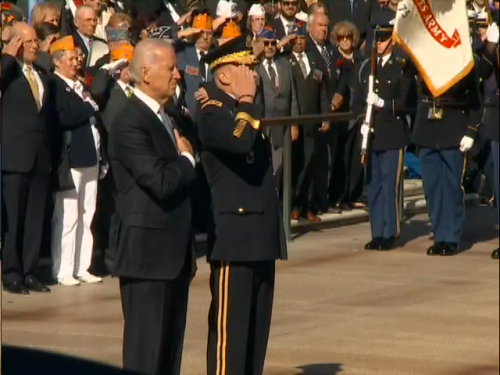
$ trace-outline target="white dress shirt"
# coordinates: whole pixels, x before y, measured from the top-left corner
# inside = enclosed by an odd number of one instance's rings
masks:
[[[119,86],[127,96],[127,89],[134,91],[134,88],[128,84],[125,83],[119,79],[116,80],[116,81]]]
[[[143,92],[138,88],[134,88],[134,95],[153,111],[159,120],[161,121],[172,140],[177,150],[177,145],[174,133],[174,128],[172,123],[169,117],[163,110],[158,102]],[[194,157],[190,153],[186,152],[182,152],[181,155],[185,157],[189,160],[194,168],[196,164]]]
[[[382,61],[381,65],[384,66],[385,66],[385,65],[391,56],[393,54],[387,54],[380,58],[378,58],[377,63],[380,63],[380,59],[382,59]]]
[[[302,55],[302,61],[303,61],[306,68],[306,75],[308,76],[310,74],[311,70],[310,62],[309,62],[307,54],[304,52],[301,53],[293,52],[298,62],[300,61],[300,55]]]
[[[286,19],[285,19],[281,14],[280,19],[283,24],[285,30],[285,34],[286,36],[289,34],[290,30],[293,26],[294,24],[294,20],[290,21]]]
[[[42,81],[39,74],[33,66],[31,66],[31,70],[36,80],[36,81],[38,88],[39,98],[37,98],[41,106],[43,104],[44,90],[43,82]],[[18,63],[20,64],[22,71],[27,80],[28,80],[28,73],[26,64],[22,62]]]
[[[89,101],[89,99],[84,98],[83,93],[83,89],[84,89],[83,85],[80,81],[76,80],[72,80],[68,78],[63,76],[60,73],[56,72],[54,73],[63,80],[83,101]],[[94,139],[96,150],[99,150],[100,146],[100,135],[97,129],[96,124],[96,119],[93,115],[89,120],[90,126],[91,124],[91,129]]]
[[[277,65],[274,59],[272,60],[271,61],[271,66],[273,67],[276,74],[276,85],[279,85],[279,75],[277,67]],[[266,71],[268,73],[269,77],[270,79],[271,77],[271,75],[269,69],[269,60],[265,59],[264,59],[263,63]]]

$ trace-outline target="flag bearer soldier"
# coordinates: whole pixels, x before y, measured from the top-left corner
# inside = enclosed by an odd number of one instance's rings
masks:
[[[203,148],[201,158],[211,191],[215,231],[210,231],[208,258],[211,268],[211,283],[212,299],[209,316],[209,331],[207,355],[207,369],[209,375],[216,374],[238,375],[243,374],[262,374],[263,370],[270,326],[274,291],[275,263],[276,259],[286,259],[287,255],[276,187],[273,179],[270,144],[263,131],[259,120],[262,110],[254,101],[256,90],[256,75],[250,68],[257,63],[255,56],[247,49],[244,35],[228,41],[204,57],[213,73],[214,82],[206,84],[208,99],[203,102],[198,113],[199,132]]]
[[[411,92],[413,78],[407,62],[393,53],[395,42],[391,39],[395,14],[390,9],[382,8],[373,15],[372,22],[376,39],[377,59],[376,76],[373,93],[368,92],[368,78],[370,74],[370,62],[371,58],[362,65],[359,74],[359,82],[360,88],[356,91],[355,110],[360,113],[366,109],[366,105],[374,107],[373,126],[363,125],[361,129],[362,135],[372,131],[367,173],[368,195],[372,240],[365,245],[365,250],[390,250],[394,248],[396,240],[400,233],[399,193],[403,166],[404,148],[407,143],[409,132],[409,126],[405,116],[410,113],[408,106],[409,96]]]
[[[412,142],[421,148],[419,156],[421,163],[423,185],[430,219],[434,235],[434,244],[428,248],[427,255],[437,255],[450,256],[458,253],[459,246],[465,214],[465,200],[462,183],[466,165],[466,154],[473,146],[482,115],[479,92],[479,78],[474,67],[467,75],[462,78],[441,95],[434,97],[425,83],[419,78],[420,88],[416,115],[415,126],[412,136]],[[469,44],[461,48],[471,48]]]
[[[499,190],[499,167],[500,169],[499,154],[500,150],[499,143],[500,139],[499,132],[499,62],[498,56],[499,48],[499,29],[496,23],[492,23],[488,28],[486,35],[486,46],[479,62],[479,72],[480,76],[484,81],[485,110],[483,120],[486,130],[486,135],[491,141],[494,164],[494,184],[495,198],[497,206],[497,221],[499,216],[499,201],[500,197]],[[498,248],[492,252],[492,259],[499,259],[499,250]]]

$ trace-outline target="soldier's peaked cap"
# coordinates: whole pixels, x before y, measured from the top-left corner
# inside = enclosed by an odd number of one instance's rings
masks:
[[[253,65],[257,64],[257,60],[252,51],[247,46],[246,41],[246,37],[242,35],[228,41],[220,46],[216,49],[206,54],[203,58],[204,62],[209,65],[209,66],[212,71],[221,66],[229,64],[254,66]]]
[[[372,27],[380,31],[392,31],[394,27],[396,14],[394,11],[387,7],[383,7],[379,9],[372,15],[371,22]]]

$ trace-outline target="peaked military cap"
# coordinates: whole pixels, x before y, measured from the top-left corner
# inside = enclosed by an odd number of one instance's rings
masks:
[[[209,66],[212,71],[221,66],[229,64],[242,65],[247,65],[252,66],[258,63],[256,58],[250,48],[247,47],[245,36],[239,36],[228,41],[212,51],[206,54],[203,58],[204,62],[209,65]]]
[[[375,31],[375,36],[377,40],[381,41],[389,39],[392,35],[395,23],[396,13],[391,9],[387,7],[383,7],[374,12],[371,20],[371,24]]]

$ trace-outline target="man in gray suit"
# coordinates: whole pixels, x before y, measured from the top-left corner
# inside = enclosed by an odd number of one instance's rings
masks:
[[[260,78],[264,105],[266,118],[292,116],[299,116],[299,110],[295,86],[292,74],[292,69],[288,59],[277,55],[277,38],[274,30],[269,27],[265,27],[258,35],[258,41],[263,43],[264,49],[260,64],[257,66],[256,71]],[[282,177],[283,151],[283,146],[284,127],[272,127],[268,129],[268,134],[271,138],[272,148],[273,169],[276,179],[277,187],[281,189]],[[297,127],[295,125],[292,129],[292,141],[295,141],[298,137]]]

